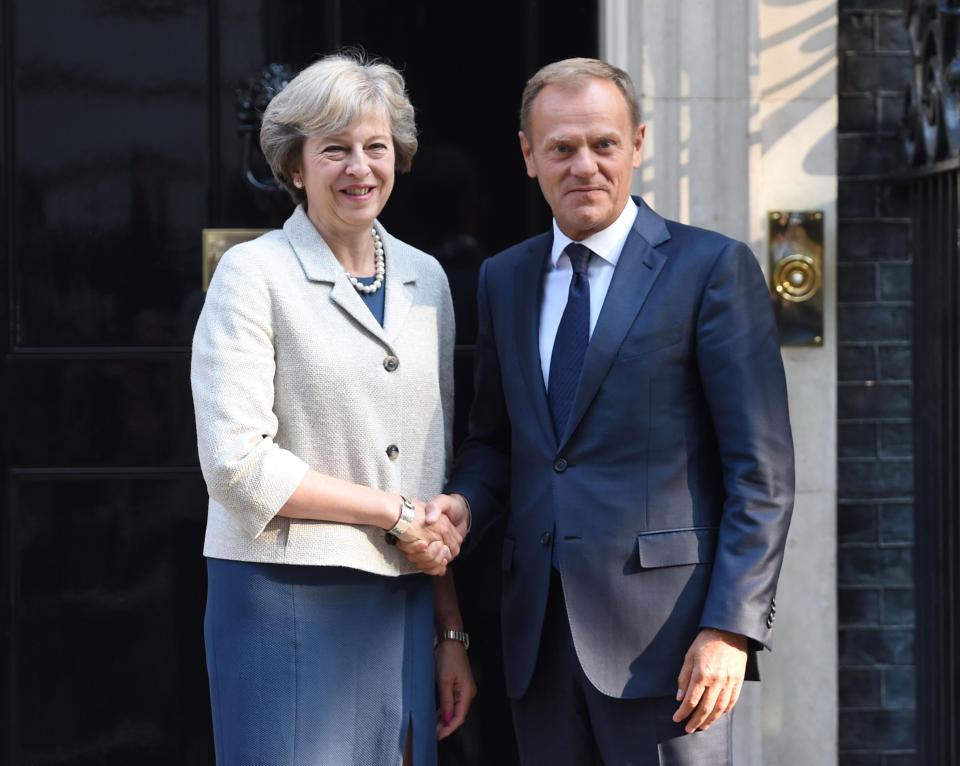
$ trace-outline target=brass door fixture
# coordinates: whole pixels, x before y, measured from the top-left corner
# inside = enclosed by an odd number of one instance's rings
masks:
[[[771,289],[780,336],[781,345],[823,346],[823,213],[819,211],[771,211],[768,216]]]
[[[254,239],[270,230],[268,229],[239,229],[217,228],[204,228],[202,232],[202,288],[205,293],[219,260],[231,246]]]

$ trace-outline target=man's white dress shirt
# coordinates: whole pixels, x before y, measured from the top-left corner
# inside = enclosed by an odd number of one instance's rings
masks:
[[[566,304],[572,275],[572,267],[569,257],[562,251],[573,241],[562,232],[554,218],[553,225],[553,242],[549,263],[544,277],[539,329],[539,349],[544,385],[548,386],[550,366],[555,339]],[[591,337],[595,327],[617,263],[638,211],[637,206],[629,196],[625,207],[613,224],[581,241],[595,254],[590,259],[587,272],[590,292],[590,323],[589,330]]]

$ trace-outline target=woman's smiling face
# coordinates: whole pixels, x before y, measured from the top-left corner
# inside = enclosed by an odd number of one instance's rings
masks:
[[[371,112],[361,115],[339,133],[305,139],[299,175],[306,193],[308,214],[321,233],[346,236],[361,229],[370,227],[385,205],[392,191],[395,175],[395,156],[390,122],[386,115],[379,112]]]

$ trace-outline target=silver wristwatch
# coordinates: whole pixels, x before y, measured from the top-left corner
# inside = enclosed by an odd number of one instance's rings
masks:
[[[463,644],[465,650],[469,649],[470,643],[469,635],[464,631],[447,628],[435,636],[434,645],[435,650],[441,642],[448,640],[454,640]]]
[[[387,533],[388,541],[394,542],[405,534],[415,520],[415,507],[411,501],[402,496],[402,503],[399,516],[393,527]]]

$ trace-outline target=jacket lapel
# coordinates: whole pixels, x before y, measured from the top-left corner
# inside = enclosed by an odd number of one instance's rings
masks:
[[[389,236],[377,222],[384,243],[387,262],[384,326],[380,325],[348,279],[342,267],[301,206],[299,206],[285,223],[283,229],[298,259],[308,280],[332,284],[330,300],[361,327],[390,349],[412,304],[409,284],[415,281],[404,244]]]
[[[532,242],[526,257],[520,260],[514,281],[515,303],[515,313],[517,321],[517,342],[521,374],[527,386],[534,415],[549,442],[554,445],[556,438],[548,407],[540,360],[539,341],[540,308],[542,297],[543,276],[552,243],[552,235],[547,235]]]
[[[379,228],[384,245],[386,262],[384,324],[382,329],[388,343],[395,343],[410,309],[415,302],[416,282],[415,264],[412,259],[407,245],[389,235],[378,223]]]
[[[587,350],[580,381],[566,430],[560,439],[559,448],[564,446],[586,412],[611,366],[620,346],[642,307],[666,260],[666,256],[655,248],[670,238],[662,218],[638,198],[634,198],[639,210],[632,229],[624,245]]]

